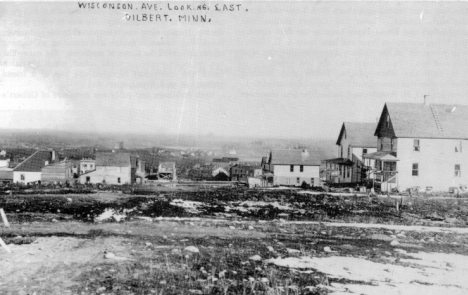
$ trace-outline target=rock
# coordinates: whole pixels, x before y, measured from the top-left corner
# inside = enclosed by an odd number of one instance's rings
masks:
[[[263,283],[268,283],[269,281],[267,278],[263,277],[259,280]]]
[[[115,254],[109,252],[104,255],[104,257],[107,259],[118,260],[120,261],[131,260],[131,259],[123,257],[115,256]]]
[[[396,246],[400,244],[398,241],[394,240],[389,244],[392,246]]]
[[[352,250],[356,249],[356,247],[349,244],[343,244],[345,245],[341,245],[340,248],[346,250]]]
[[[151,246],[154,245],[150,242],[146,242],[145,245],[147,246]]]
[[[152,218],[143,216],[139,216],[135,218],[143,220],[150,222],[154,221],[153,220]]]
[[[185,251],[193,253],[199,253],[199,249],[197,247],[193,246],[189,246],[183,249],[185,250]]]
[[[56,219],[52,219],[52,222],[57,223],[59,221]]]
[[[287,252],[290,254],[297,254],[301,252],[300,250],[287,248]]]
[[[395,249],[393,250],[402,254],[406,254],[408,252],[402,249]]]
[[[328,253],[336,253],[339,251],[335,251],[331,250],[331,248],[327,246],[325,248],[324,246],[324,251]]]
[[[406,235],[402,233],[400,233],[396,235],[397,237],[402,238],[406,238]]]
[[[178,248],[174,249],[170,252],[173,254],[179,254],[180,256],[181,252],[180,249],[176,249]]]
[[[255,255],[248,258],[251,260],[256,261],[261,261],[262,259],[259,255]]]
[[[393,256],[392,255],[389,251],[385,251],[384,253],[389,256]],[[397,250],[396,248],[395,250]]]
[[[386,235],[382,234],[373,234],[367,237],[370,239],[386,241],[390,241],[394,240],[390,237]]]
[[[70,202],[74,201],[70,198],[67,198],[68,203],[69,202]]]
[[[275,252],[274,248],[270,246],[268,246],[267,249],[271,252]]]
[[[249,226],[248,229],[250,230],[254,230],[254,227],[253,226]]]
[[[235,230],[233,229],[237,229],[233,226],[229,226],[229,228]]]

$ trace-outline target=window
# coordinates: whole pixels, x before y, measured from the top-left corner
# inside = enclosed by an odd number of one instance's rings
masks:
[[[90,169],[93,169],[93,164],[90,164]]]
[[[381,150],[383,150],[383,138],[379,138],[380,151]]]
[[[294,172],[294,165],[290,165],[290,172]]]
[[[297,184],[300,184],[300,178],[297,178]]]
[[[455,167],[455,177],[461,177],[461,166],[460,164],[456,164]]]
[[[351,167],[350,169],[348,166],[347,171],[347,176],[349,179],[350,175]]]
[[[25,179],[25,175],[23,174],[20,175],[20,180],[24,181]]]
[[[89,183],[90,181],[90,177],[86,177],[86,182]]]
[[[419,176],[419,167],[418,163],[413,163],[412,168],[412,176]]]
[[[391,145],[391,151],[393,151],[394,145],[394,139],[392,138],[390,139],[391,143],[390,141]]]
[[[348,149],[348,158],[350,158],[351,154],[351,147],[349,144]]]
[[[363,155],[367,154],[368,150],[367,149],[363,149],[362,155],[363,153]]]
[[[386,127],[389,128],[389,125],[390,119],[388,114],[386,117]]]
[[[303,172],[304,168],[304,166],[302,165],[300,165],[300,172]]]
[[[460,152],[461,154],[462,150],[462,141],[460,141],[459,144],[459,146],[455,146],[455,152]]]
[[[87,164],[85,164],[82,166],[86,169],[87,168]]]
[[[121,178],[119,178],[121,177],[117,178],[117,182],[120,183],[121,183]]]
[[[341,156],[340,156],[342,159],[343,155],[343,146],[341,146]]]
[[[419,153],[420,149],[420,141],[419,139],[415,139],[414,142],[414,151],[418,151]]]

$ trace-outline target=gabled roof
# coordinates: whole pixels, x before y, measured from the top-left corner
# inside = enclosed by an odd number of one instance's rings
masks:
[[[130,153],[97,153],[96,156],[96,161],[95,165],[98,166],[105,166],[122,167],[126,167],[131,166]]]
[[[353,147],[377,147],[377,139],[374,134],[377,124],[375,123],[353,122],[344,122],[343,124],[338,138],[336,144],[340,146],[342,138],[346,133],[346,137],[350,142]]]
[[[320,166],[321,161],[315,154],[309,154],[306,150],[305,154],[302,150],[275,150],[271,151],[270,164],[277,165],[299,165]]]
[[[14,168],[13,171],[30,172],[41,172],[41,169],[45,166],[46,162],[51,163],[52,163],[52,155],[53,151],[36,151],[36,152],[26,159],[21,163]]]
[[[377,137],[380,126],[385,122],[383,115],[387,109],[392,124],[394,133],[396,137],[411,138],[436,138],[459,139],[468,139],[468,128],[464,128],[468,125],[468,105],[457,105],[435,104],[428,105],[420,103],[386,103],[377,128],[375,134]]]

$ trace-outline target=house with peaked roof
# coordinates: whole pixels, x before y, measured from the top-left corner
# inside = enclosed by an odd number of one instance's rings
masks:
[[[377,151],[377,138],[374,136],[376,125],[375,123],[352,122],[343,122],[336,144],[338,147],[338,157],[324,161],[326,165],[326,181],[333,183],[361,183],[368,179],[373,178],[372,170],[375,164],[375,160],[363,158],[363,155]]]
[[[275,185],[280,185],[301,186],[303,182],[313,186],[318,186],[320,182],[320,177],[319,173],[320,165],[320,159],[314,155],[309,153],[306,149],[301,150],[271,150],[268,159],[262,159],[262,168],[266,177],[270,184]]]
[[[56,152],[48,150],[49,151],[37,151],[14,168],[11,171],[11,178],[14,183],[21,183],[25,184],[30,183],[34,183],[42,180],[42,169],[47,166],[57,161]]]
[[[95,161],[95,170],[85,172],[79,176],[80,183],[95,183],[93,184],[101,183],[121,185],[124,184],[131,184],[135,182],[134,169],[132,169],[132,162],[130,153],[97,153]]]
[[[376,160],[376,181],[383,191],[390,191],[395,188],[401,191],[415,187],[421,189],[439,191],[448,191],[455,187],[468,185],[468,128],[468,105],[461,105],[402,103],[386,103],[382,111],[378,125],[375,131],[375,135],[378,139],[377,152],[365,155],[365,158]]]

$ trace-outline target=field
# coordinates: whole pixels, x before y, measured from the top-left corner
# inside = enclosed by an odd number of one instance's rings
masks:
[[[404,199],[396,208],[396,200],[384,196],[370,197],[316,195],[290,190],[249,190],[240,188],[208,189],[132,189],[94,190],[17,190],[12,194],[4,191],[0,197],[0,205],[6,212],[11,227],[0,226],[0,235],[12,253],[0,248],[0,294],[286,294],[468,294],[468,283],[462,278],[468,269],[468,252],[467,199],[416,197]]]

